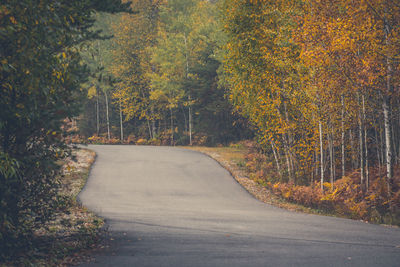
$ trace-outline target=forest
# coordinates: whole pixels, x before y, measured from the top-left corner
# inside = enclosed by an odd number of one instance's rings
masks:
[[[171,1],[133,1],[131,6],[138,14],[124,14],[117,16],[101,16],[95,27],[110,35],[114,35],[112,39],[102,42],[98,41],[89,46],[83,54],[96,74],[87,84],[88,95],[83,116],[77,120],[77,125],[83,138],[93,143],[127,143],[175,145],[205,145],[227,144],[231,142],[247,138],[252,135],[247,129],[247,123],[229,102],[226,98],[226,88],[222,88],[218,83],[218,72],[221,68],[221,47],[223,42],[217,5],[208,1],[180,0]]]
[[[49,218],[52,205],[57,203],[56,191],[57,183],[53,178],[60,170],[56,163],[68,154],[68,143],[163,145],[225,145],[251,139],[253,144],[245,166],[255,174],[252,178],[283,198],[309,207],[328,210],[355,218],[383,223],[400,224],[400,3],[396,0],[139,0],[127,1],[111,0],[51,1],[5,0],[0,5],[0,233],[0,251],[9,249],[2,241],[28,242],[30,229]]]
[[[102,47],[94,43],[91,59],[102,56],[94,65],[102,70],[89,87],[89,97],[86,101],[84,117],[78,122],[81,132],[91,143],[129,143],[163,145],[209,145],[228,144],[239,140],[255,138],[259,156],[250,156],[250,164],[260,181],[287,199],[305,204],[327,198],[331,203],[319,203],[317,207],[328,205],[331,210],[349,200],[349,213],[358,218],[368,218],[379,210],[393,214],[398,212],[399,192],[398,165],[400,161],[399,56],[400,42],[399,35],[400,7],[397,1],[389,0],[370,1],[366,0],[337,1],[295,0],[263,1],[228,0],[224,1],[162,0],[156,1],[132,1],[132,8],[139,13],[110,17],[100,28],[108,30],[115,37]],[[308,194],[309,186],[320,189],[316,195]],[[99,49],[110,51],[107,57]]]
[[[340,1],[240,1],[225,1],[222,6],[222,21],[227,37],[224,62],[224,83],[229,89],[229,96],[235,106],[256,129],[257,139],[263,151],[275,165],[274,171],[270,166],[263,166],[253,159],[253,169],[255,165],[263,170],[259,178],[275,192],[285,198],[308,206],[328,209],[360,219],[398,221],[400,199],[398,166],[400,158],[399,74],[400,38],[400,4],[396,1],[388,0],[376,1],[362,0]]]

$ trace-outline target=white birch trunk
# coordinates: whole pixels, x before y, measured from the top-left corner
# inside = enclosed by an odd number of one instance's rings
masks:
[[[191,102],[191,98],[189,94],[189,142],[192,147],[192,113]]]
[[[320,162],[321,176],[320,178],[321,188],[323,191],[324,175],[324,165],[323,148],[323,141],[322,124],[320,120],[319,122],[319,128],[320,146]]]
[[[124,138],[123,125],[122,110],[122,106],[121,102],[122,102],[121,98],[119,98],[119,107],[120,111],[119,109],[120,113],[119,111],[120,115],[119,113],[120,117],[120,139],[123,143]]]
[[[391,111],[390,107],[391,103],[391,96],[393,92],[392,77],[393,73],[392,64],[392,59],[389,54],[386,57],[386,66],[387,70],[386,81],[386,92],[383,93],[383,101],[382,105],[384,116],[385,142],[386,154],[386,161],[387,183],[389,193],[391,192],[391,188],[393,176],[393,154],[392,156],[393,148],[393,142],[391,132]],[[390,36],[391,32],[391,28],[386,18],[386,14],[385,15],[384,23],[385,29],[385,37],[386,47],[390,47],[391,43]],[[387,11],[387,7],[385,7],[385,14]]]
[[[273,152],[274,158],[276,163],[277,169],[281,179],[282,179],[282,175],[279,161],[275,147],[274,142],[272,141],[270,141]]]
[[[362,95],[362,103],[363,115],[364,133],[364,141],[365,159],[365,184],[367,191],[369,187],[369,171],[368,152],[368,145],[366,121],[366,116],[365,101],[365,97],[366,96]]]
[[[392,155],[392,146],[391,133],[390,120],[389,101],[387,96],[384,96],[382,107],[383,108],[384,118],[385,139],[385,152],[386,156],[385,160],[386,170],[386,174],[388,181],[388,185],[390,185],[393,176]]]
[[[109,115],[109,111],[108,98],[106,90],[104,93],[105,94],[106,106],[106,112],[107,128],[107,132],[108,140],[112,139],[111,138],[110,133],[110,128]]]
[[[99,99],[98,88],[96,88],[97,92],[96,103],[96,124],[97,136],[99,136],[100,129],[100,125],[99,110]]]
[[[188,111],[188,117],[189,123],[188,121],[189,127],[189,142],[191,146],[192,144],[192,116],[191,99],[191,95],[189,92],[188,98],[189,102]],[[187,42],[186,33],[184,33],[184,38],[185,50],[186,70],[186,78],[188,81],[189,70],[188,49]]]
[[[171,146],[175,145],[174,144],[174,136],[173,121],[173,116],[172,107],[170,107],[170,118],[171,134]]]
[[[359,110],[358,118],[359,142],[359,147],[360,165],[360,182],[361,186],[363,186],[365,185],[364,166],[364,149],[363,140],[364,142],[363,133],[363,127],[362,122],[361,111]]]
[[[342,104],[341,121],[341,152],[342,170],[342,177],[345,176],[345,133],[344,126],[345,112],[345,108],[344,97],[342,94],[341,99]]]

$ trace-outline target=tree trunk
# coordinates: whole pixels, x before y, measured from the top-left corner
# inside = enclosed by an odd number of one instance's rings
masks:
[[[354,138],[352,130],[350,128],[349,132],[349,136],[351,149],[351,157],[352,169],[356,169],[357,166],[355,158],[354,147]]]
[[[330,171],[330,182],[333,189],[334,174],[334,170],[333,155],[333,150],[332,137],[331,133],[329,134],[328,135],[328,139],[329,153]]]
[[[376,125],[374,126],[375,140],[376,152],[378,164],[378,176],[382,175],[381,174],[381,159],[380,154],[381,156],[380,147],[380,141],[378,137],[377,128],[376,130]],[[374,117],[373,116],[373,120],[376,121]]]
[[[98,88],[96,87],[97,92],[96,103],[96,128],[97,136],[99,136],[100,129],[100,125],[99,110],[99,97]]]
[[[315,143],[314,155],[315,171],[315,179],[313,179],[313,183],[316,178],[317,180],[318,175],[319,167],[318,161],[319,162],[318,152],[319,146],[318,142]]]
[[[399,133],[400,129],[400,114],[398,114],[398,122],[397,129],[398,137],[397,139],[398,143],[397,147],[398,146],[397,164],[400,164],[400,137]],[[400,105],[400,100],[397,106],[399,107]]]
[[[320,159],[321,177],[320,181],[321,183],[321,188],[323,191],[324,175],[324,167],[323,146],[323,141],[322,124],[320,120],[319,123],[319,128],[320,146]]]
[[[120,115],[119,113],[120,117],[120,139],[122,143],[124,139],[123,125],[122,110],[122,106],[121,102],[122,102],[121,98],[119,98],[119,107],[120,111],[119,109],[120,113],[119,111]]]
[[[342,104],[341,119],[341,152],[342,170],[342,177],[345,176],[345,135],[344,126],[345,112],[345,108],[344,97],[342,94],[341,99]]]
[[[192,144],[192,117],[191,100],[191,96],[190,91],[188,95],[189,104],[188,108],[189,130],[189,142],[191,146]],[[187,42],[186,33],[184,33],[185,54],[186,68],[186,80],[188,80],[189,74],[189,61],[188,57],[189,57],[188,53],[188,49]]]
[[[364,167],[364,149],[363,126],[362,117],[361,112],[362,112],[359,108],[358,115],[358,120],[359,140],[359,147],[360,167],[360,183],[363,189],[364,189],[365,184]],[[359,94],[358,96],[357,94],[358,104],[360,104]]]
[[[296,182],[296,169],[293,162],[294,161],[293,158],[291,151],[292,150],[293,138],[290,130],[288,130],[287,135],[287,144],[286,142],[289,159],[289,163],[291,167],[292,172],[291,177],[292,175],[291,182],[292,180],[295,184]],[[287,125],[288,127],[289,125],[289,118],[287,109],[287,105],[286,101],[283,101],[284,106],[285,118]]]
[[[398,136],[396,140],[398,141],[397,148],[398,146],[397,163],[398,164],[400,164],[400,133],[399,135],[400,127],[400,114],[398,113],[397,129],[396,133],[397,131],[397,136]],[[399,107],[400,105],[400,101],[398,101],[397,107]]]
[[[287,147],[285,144],[285,148],[284,152],[286,160],[286,162],[288,173],[289,181],[292,181],[291,168],[288,154]]]
[[[184,120],[184,128],[185,134],[188,133],[189,129],[188,131],[188,125],[189,125],[188,121],[186,117],[186,113],[184,107],[182,106],[181,108]]]
[[[149,134],[149,139],[153,139],[152,134],[151,128],[150,121],[149,119],[146,119],[147,126]]]
[[[104,91],[106,103],[106,112],[107,128],[107,132],[108,140],[112,139],[111,138],[110,133],[110,129],[109,114],[108,96],[106,91]]]
[[[385,153],[384,136],[383,130],[382,123],[380,120],[378,123],[379,127],[379,131],[380,141],[379,146],[380,144],[381,160],[382,160],[381,163],[382,166],[386,166],[385,161],[386,163]]]
[[[152,137],[153,139],[156,138],[157,133],[156,130],[156,123],[152,115],[151,126],[152,124]]]
[[[174,144],[174,136],[173,121],[173,116],[172,107],[170,107],[170,118],[171,134],[171,143],[170,143],[172,147]]]
[[[386,172],[388,187],[391,191],[391,186],[393,175],[393,168],[392,161],[393,163],[392,154],[392,144],[391,135],[390,118],[389,103],[389,99],[387,96],[383,96],[383,101],[382,105],[384,117],[385,140],[385,157]]]
[[[282,179],[282,175],[280,166],[279,161],[275,147],[274,142],[272,141],[270,141],[273,152],[274,158],[276,163],[277,169],[281,179]]]
[[[314,181],[314,176],[315,164],[316,166],[315,161],[315,156],[314,154],[313,159],[311,171],[310,182],[311,187]]]
[[[188,113],[189,119],[189,142],[192,147],[192,114],[191,101],[191,97],[189,94],[189,115]]]
[[[367,129],[366,124],[367,126],[366,119],[365,101],[365,97],[366,96],[362,95],[362,101],[363,119],[364,129],[364,133],[365,159],[365,182],[366,190],[368,190],[369,186],[369,170],[368,153],[368,146]]]
[[[329,140],[330,166],[330,177],[331,189],[333,189],[333,185],[336,178],[336,167],[335,156],[334,137],[334,130],[332,124],[330,126],[330,132],[328,136]]]
[[[396,149],[396,145],[394,144],[396,143],[395,138],[394,118],[393,117],[392,110],[390,107],[391,125],[391,131],[392,149],[392,164],[395,164],[396,160],[397,153]],[[391,104],[390,106],[392,106]]]
[[[386,161],[387,183],[389,195],[391,193],[391,189],[393,177],[393,158],[392,154],[393,150],[393,142],[391,134],[391,111],[390,107],[391,103],[391,96],[393,92],[392,78],[393,72],[392,63],[392,59],[390,55],[386,55],[386,67],[387,71],[386,80],[386,92],[383,92],[383,101],[382,105],[384,116],[385,139],[386,151]],[[385,16],[384,22],[385,30],[385,37],[386,47],[389,48],[391,44],[390,36],[391,32],[391,27]],[[385,12],[386,14],[387,12],[386,7]]]

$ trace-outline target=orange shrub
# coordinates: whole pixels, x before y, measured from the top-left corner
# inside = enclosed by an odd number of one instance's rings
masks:
[[[383,222],[385,216],[394,216],[393,220],[397,220],[400,212],[400,190],[391,197],[388,196],[386,183],[384,179],[377,179],[372,183],[368,192],[363,192],[360,185],[354,183],[350,177],[345,177],[335,182],[332,189],[327,185],[328,189],[323,192],[320,187],[320,183],[316,183],[312,186],[301,186],[288,183],[267,183],[267,187],[269,187],[273,193],[291,202],[297,203],[305,206],[322,210],[357,219],[369,220],[377,222]]]
[[[137,140],[136,143],[138,145],[146,145],[147,144],[147,140],[142,138],[141,138]]]

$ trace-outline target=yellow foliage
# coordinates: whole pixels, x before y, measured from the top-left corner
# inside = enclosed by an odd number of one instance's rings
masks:
[[[287,199],[291,197],[291,192],[292,194],[291,190],[286,190],[288,191],[284,192],[283,197]]]
[[[332,187],[331,183],[327,182],[324,182],[323,185],[324,187],[330,190],[332,189]]]
[[[142,138],[141,138],[137,140],[136,143],[138,145],[146,145],[147,144],[147,140]]]
[[[96,96],[97,94],[97,90],[95,86],[93,86],[89,88],[88,91],[88,98],[90,99]]]

